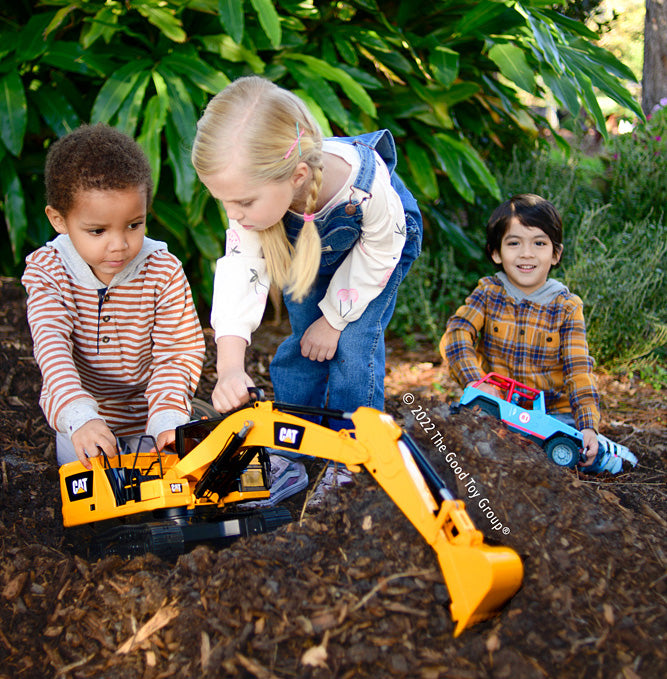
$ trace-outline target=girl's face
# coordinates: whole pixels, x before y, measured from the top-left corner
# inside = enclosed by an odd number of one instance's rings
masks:
[[[297,205],[302,202],[300,192],[309,173],[308,166],[304,163],[299,163],[293,175],[287,180],[261,183],[251,180],[247,173],[235,165],[212,175],[201,176],[202,181],[213,197],[221,201],[229,219],[238,222],[244,229],[259,231],[267,229],[277,223],[290,208],[296,209]]]
[[[501,265],[510,282],[521,291],[527,295],[539,289],[547,280],[551,267],[558,263],[561,253],[556,251],[550,238],[539,227],[527,227],[521,224],[517,218],[513,217],[508,228],[501,241],[500,252],[496,251],[492,252],[492,258],[495,263]]]
[[[146,224],[147,198],[145,187],[133,187],[121,190],[81,190],[77,194],[72,208],[66,217],[50,205],[46,207],[46,214],[55,230],[61,234],[67,234],[78,253],[90,267],[97,278],[104,284],[109,284],[114,276],[122,271],[127,265],[140,251],[144,241]]]

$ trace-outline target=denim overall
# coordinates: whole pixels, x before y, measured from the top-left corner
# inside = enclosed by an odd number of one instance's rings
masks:
[[[286,291],[284,298],[293,332],[279,347],[270,366],[270,372],[277,401],[317,407],[325,407],[352,412],[358,407],[366,405],[383,411],[384,405],[385,350],[384,333],[395,309],[398,287],[421,250],[422,220],[416,201],[395,172],[396,154],[393,138],[387,129],[354,137],[338,137],[334,139],[355,145],[361,160],[360,169],[353,186],[369,196],[376,169],[374,149],[384,160],[390,172],[392,185],[404,206],[406,218],[406,241],[399,261],[386,285],[377,297],[371,301],[359,319],[348,324],[340,335],[336,353],[330,361],[313,361],[301,355],[300,341],[307,328],[323,314],[317,304],[324,298],[333,274],[360,237],[363,217],[361,204],[366,198],[354,198],[333,208],[326,217],[315,222],[321,238],[322,254],[320,270],[312,289],[301,303],[296,303]],[[303,225],[303,219],[288,212],[283,219],[288,239],[294,243]],[[331,422],[333,428],[349,426],[349,422]]]

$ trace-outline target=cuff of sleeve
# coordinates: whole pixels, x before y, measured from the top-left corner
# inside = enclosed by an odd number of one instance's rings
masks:
[[[156,439],[162,432],[174,429],[178,426],[186,424],[190,421],[189,415],[181,410],[162,410],[149,417],[147,424],[146,433]]]
[[[594,410],[589,408],[580,408],[575,417],[576,426],[579,431],[583,429],[592,429],[597,433],[599,432],[600,414]]]
[[[56,430],[70,437],[76,431],[90,420],[97,419],[105,420],[99,415],[97,403],[94,399],[82,398],[74,401],[65,406],[61,411],[57,419],[56,426]]]
[[[214,330],[214,339],[216,343],[221,337],[228,336],[237,336],[243,338],[249,346],[251,343],[251,335],[255,328],[248,324],[242,327],[237,324],[229,327],[225,327],[224,324],[216,323],[214,326],[212,320],[212,326]]]
[[[331,326],[337,330],[343,331],[348,324],[348,322],[344,320],[325,297],[318,305],[324,316]]]

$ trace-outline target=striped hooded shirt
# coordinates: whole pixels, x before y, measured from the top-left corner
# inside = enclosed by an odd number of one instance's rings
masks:
[[[582,300],[561,283],[550,278],[541,289],[525,296],[509,282],[503,271],[494,276],[482,278],[472,293],[449,320],[440,344],[441,355],[448,361],[451,375],[462,387],[490,372],[496,372],[545,392],[545,402],[548,412],[571,412],[578,429],[590,428],[598,431],[600,419],[599,397],[593,372],[593,362],[587,346]]]
[[[103,419],[116,436],[147,433],[154,436],[188,422],[192,399],[200,376],[205,350],[203,334],[194,306],[189,285],[179,260],[167,251],[166,244],[146,238],[138,255],[107,285],[99,281],[75,249],[67,235],[60,235],[28,256],[22,282],[28,293],[27,309],[35,356],[42,374],[40,405],[50,426],[70,435],[91,419]]]

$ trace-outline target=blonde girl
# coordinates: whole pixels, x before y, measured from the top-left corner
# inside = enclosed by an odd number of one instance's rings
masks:
[[[245,350],[262,317],[271,282],[282,288],[293,332],[279,347],[270,369],[276,400],[317,408],[322,406],[349,412],[360,406],[384,407],[384,332],[394,310],[398,286],[421,249],[422,221],[416,202],[393,170],[397,161],[391,134],[385,130],[349,138],[323,139],[319,126],[301,99],[263,78],[252,76],[236,80],[211,100],[198,124],[191,158],[199,177],[227,213],[226,255],[217,262],[211,320],[216,335],[218,380],[212,395],[213,406],[223,413],[247,401],[252,379],[245,371]]]

